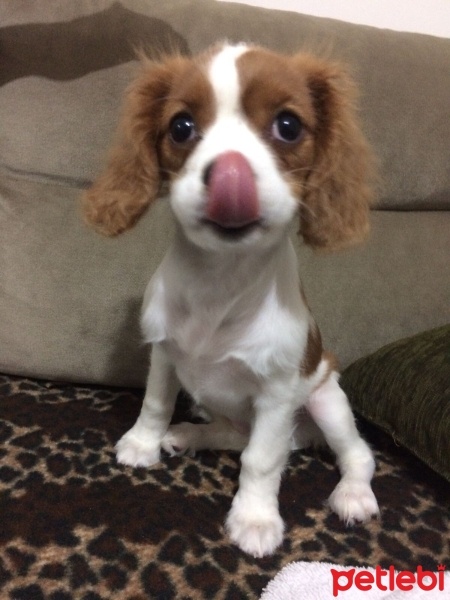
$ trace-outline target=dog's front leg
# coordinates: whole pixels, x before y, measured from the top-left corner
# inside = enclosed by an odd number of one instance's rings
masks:
[[[160,457],[161,442],[168,428],[173,413],[177,393],[179,389],[179,384],[173,368],[162,349],[156,344],[152,348],[151,364],[143,405],[139,417],[134,425],[119,441],[116,446],[118,462],[135,467],[147,467],[158,462]]]
[[[379,512],[377,501],[370,484],[375,468],[374,458],[368,445],[361,437],[356,427],[353,414],[344,391],[339,385],[337,373],[332,373],[311,395],[306,406],[313,419],[322,431],[327,442],[336,455],[342,478],[329,498],[329,506],[348,524],[353,524],[358,521],[364,522]]]
[[[292,377],[291,382],[280,381],[267,385],[263,393],[254,400],[254,419],[249,442],[241,457],[241,469],[238,490],[227,518],[226,525],[230,538],[244,551],[256,557],[261,557],[272,553],[283,540],[284,525],[278,510],[278,494],[282,472],[285,466],[289,450],[296,405],[294,401],[298,392],[298,377]]]

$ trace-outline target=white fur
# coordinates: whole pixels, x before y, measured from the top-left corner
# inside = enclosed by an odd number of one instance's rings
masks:
[[[147,287],[143,303],[142,324],[146,341],[153,344],[152,362],[141,414],[133,427],[117,444],[118,462],[134,466],[149,466],[159,461],[161,448],[172,454],[198,451],[207,448],[241,450],[242,460],[239,487],[226,522],[229,537],[243,550],[255,556],[271,554],[282,541],[284,526],[278,511],[277,491],[290,448],[313,442],[319,429],[337,455],[343,478],[330,498],[330,506],[346,521],[365,520],[379,510],[369,484],[375,465],[370,451],[357,432],[347,400],[326,360],[322,360],[316,372],[308,378],[301,378],[299,366],[305,353],[310,317],[300,293],[296,256],[286,232],[298,205],[268,148],[246,122],[240,108],[236,59],[245,51],[245,47],[227,47],[211,61],[209,76],[217,100],[217,117],[189,158],[171,188],[170,201],[178,226],[173,245]],[[225,151],[238,151],[246,157],[254,172],[264,226],[251,231],[241,239],[229,241],[201,222],[206,200],[202,175],[213,159]],[[208,410],[213,420],[203,425],[182,424],[169,427],[177,391],[182,385],[197,402]],[[295,431],[295,413],[302,406],[306,408],[310,423],[304,434]]]

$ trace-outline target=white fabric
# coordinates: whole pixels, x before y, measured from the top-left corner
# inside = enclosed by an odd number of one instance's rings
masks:
[[[439,578],[436,572],[437,583],[434,589],[424,591],[415,583],[410,591],[402,591],[397,588],[393,590],[382,590],[374,583],[371,589],[366,591],[360,590],[354,583],[348,590],[342,591],[336,588],[337,595],[333,596],[333,582],[332,569],[342,572],[353,568],[329,563],[313,562],[293,562],[284,567],[268,585],[259,600],[377,600],[443,600],[450,597],[450,572],[445,571],[443,575],[443,590],[439,591]],[[371,573],[375,577],[376,571],[372,568],[355,568],[354,577],[359,572]],[[389,576],[385,575],[380,581],[389,588]],[[338,581],[344,588],[348,580],[347,575]],[[425,579],[423,583],[428,584],[431,580]]]

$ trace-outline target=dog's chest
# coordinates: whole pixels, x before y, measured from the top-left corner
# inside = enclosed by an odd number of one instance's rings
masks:
[[[258,381],[254,374],[246,365],[235,359],[231,358],[218,362],[205,359],[194,359],[188,354],[179,355],[177,351],[173,352],[170,341],[167,345],[169,355],[177,357],[174,362],[177,374],[181,384],[198,403],[206,407],[209,411],[224,415],[231,419],[248,420],[250,412],[250,400],[258,394]]]
[[[181,383],[202,404],[207,399],[211,409],[211,402],[230,407],[258,394],[265,382],[282,373],[290,374],[298,370],[307,335],[307,309],[301,302],[300,293],[279,282],[281,277],[264,280],[259,287],[249,284],[250,278],[240,279],[245,285],[232,287],[232,282],[217,281],[217,285],[200,286],[198,278],[190,277],[188,286],[183,280],[183,273],[177,268],[178,262],[166,263],[154,277],[147,290],[144,300],[142,323],[146,341],[161,344],[175,368]]]
[[[162,344],[174,364],[182,384],[198,399],[206,397],[220,397],[229,401],[233,398],[253,394],[257,385],[257,378],[251,367],[254,350],[247,348],[238,359],[235,355],[237,348],[243,349],[247,335],[248,324],[242,322],[236,317],[228,317],[223,306],[196,308],[189,307],[181,302],[176,306],[170,307],[168,311],[168,335]]]

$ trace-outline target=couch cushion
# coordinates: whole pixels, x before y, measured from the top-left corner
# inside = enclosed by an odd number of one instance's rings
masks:
[[[431,467],[450,481],[450,324],[391,344],[364,358],[360,359],[346,369],[341,378],[341,384],[346,391],[355,410],[390,434],[396,442],[402,444]]]
[[[205,0],[128,0],[119,3],[107,0],[58,0],[54,3],[38,0],[32,3],[11,3],[2,15],[0,34],[0,291],[0,371],[81,381],[140,385],[145,381],[146,351],[139,345],[138,312],[144,287],[168,245],[172,223],[163,201],[134,230],[115,240],[105,240],[82,226],[77,205],[80,192],[99,172],[116,124],[122,95],[136,68],[133,46],[143,46],[151,52],[176,46],[195,53],[219,38],[262,43],[279,50],[291,51],[307,46],[348,61],[362,89],[362,116],[365,128],[378,153],[384,180],[378,207],[409,209],[416,212],[375,212],[373,238],[366,247],[330,257],[314,257],[297,242],[307,292],[329,347],[335,350],[345,364],[393,338],[442,323],[450,300],[445,282],[449,237],[448,212],[417,212],[422,209],[450,207],[449,137],[450,119],[445,119],[450,91],[445,72],[449,63],[450,41],[418,35],[389,32],[296,14]]]
[[[125,385],[144,385],[148,365],[147,350],[142,345],[138,322],[141,301],[146,284],[162,257],[172,230],[170,214],[164,201],[157,202],[134,229],[117,238],[105,239],[83,226],[76,201],[80,191],[53,183],[28,181],[2,176],[0,183],[3,215],[9,215],[0,239],[0,371],[62,380]],[[326,346],[337,354],[343,366],[363,355],[400,336],[437,325],[448,319],[449,293],[442,288],[448,268],[450,213],[397,213],[378,211],[373,214],[373,234],[367,246],[328,256],[315,256],[307,248],[300,248],[301,274],[309,302],[321,328]],[[410,260],[413,253],[417,254],[416,261]]]
[[[1,211],[8,216],[7,226],[3,227],[0,239],[0,273],[0,372],[24,374],[76,382],[107,382],[118,385],[143,385],[148,367],[148,353],[142,342],[138,322],[140,307],[146,284],[162,258],[167,239],[171,236],[172,224],[163,202],[154,204],[151,217],[139,228],[120,238],[106,239],[95,234],[84,226],[78,208],[79,190],[54,183],[19,180],[3,176],[0,180]]]

